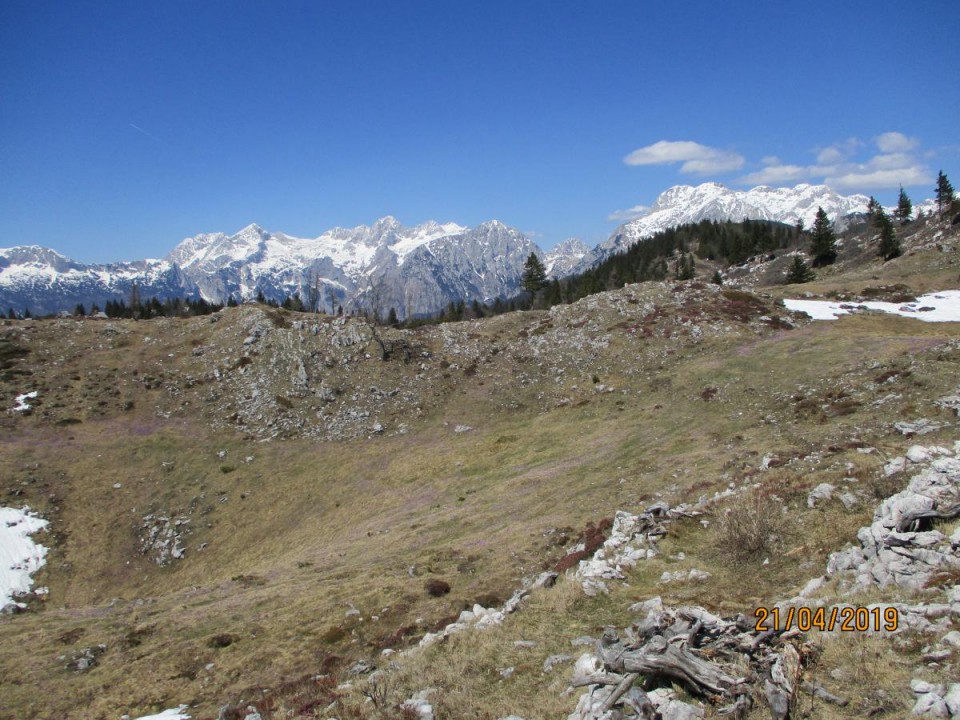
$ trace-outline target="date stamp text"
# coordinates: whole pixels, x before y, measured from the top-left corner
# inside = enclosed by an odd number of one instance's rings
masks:
[[[837,630],[842,632],[897,631],[899,624],[899,613],[897,607],[873,607],[842,606],[833,608],[787,607],[758,607],[753,612],[756,632],[766,632],[772,630],[788,631],[795,628],[803,632],[808,632],[814,629],[829,632]]]

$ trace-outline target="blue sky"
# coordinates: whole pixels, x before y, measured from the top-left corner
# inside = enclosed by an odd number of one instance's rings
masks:
[[[7,0],[0,4],[0,218],[4,246],[41,243],[84,262],[163,256],[187,235],[215,231],[233,232],[250,223],[309,238],[335,226],[367,224],[388,213],[410,226],[430,219],[472,225],[495,217],[528,233],[545,248],[574,235],[593,245],[670,185],[718,181],[733,187],[826,181],[842,193],[862,192],[892,203],[901,182],[916,201],[931,196],[938,169],[960,182],[960,20],[952,0],[904,2],[595,2],[355,0],[296,2],[151,2],[47,2]]]

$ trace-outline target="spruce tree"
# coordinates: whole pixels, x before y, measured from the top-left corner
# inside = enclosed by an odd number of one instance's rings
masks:
[[[786,280],[787,284],[799,284],[808,282],[815,279],[815,274],[807,265],[800,255],[795,255],[792,263],[788,271]]]
[[[531,253],[527,258],[521,278],[521,286],[527,291],[531,293],[531,301],[536,294],[547,284],[545,267],[535,253]]]
[[[867,221],[871,226],[875,223],[878,212],[882,213],[883,211],[882,205],[871,195],[867,207]]]
[[[887,261],[899,256],[902,254],[900,243],[895,231],[893,224],[887,215],[882,212],[877,216],[876,225],[880,231],[880,242],[878,248],[878,255]]]
[[[901,186],[899,196],[897,208],[894,212],[895,217],[899,220],[900,224],[903,225],[909,222],[913,210],[911,201]]]
[[[944,208],[949,211],[954,199],[954,190],[947,177],[941,170],[938,175],[936,193],[936,197],[938,209],[938,215],[941,219]]]
[[[836,260],[837,254],[835,237],[832,225],[822,207],[818,208],[811,234],[811,242],[810,253],[813,257],[813,267],[820,267],[831,264]]]

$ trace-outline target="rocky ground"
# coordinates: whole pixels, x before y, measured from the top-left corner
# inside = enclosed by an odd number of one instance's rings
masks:
[[[794,717],[901,717],[915,710],[946,718],[955,711],[960,530],[947,511],[958,501],[957,422],[960,340],[957,326],[866,314],[820,323],[787,311],[778,299],[807,292],[816,297],[894,299],[957,285],[956,229],[931,223],[911,230],[904,257],[886,264],[870,259],[870,238],[847,239],[840,265],[803,288],[698,281],[635,284],[551,309],[407,330],[248,305],[204,317],[137,322],[78,319],[7,321],[0,329],[0,387],[8,409],[0,420],[0,504],[39,511],[51,524],[36,536],[51,552],[20,612],[0,619],[1,717],[133,717],[183,706],[192,717],[557,717],[615,717],[617,712],[672,718],[711,716],[725,706],[761,718],[784,702]],[[750,631],[756,608],[857,608],[898,615],[896,632]],[[707,687],[657,671],[635,672],[611,659],[610,647],[639,658],[665,643],[724,681]]]

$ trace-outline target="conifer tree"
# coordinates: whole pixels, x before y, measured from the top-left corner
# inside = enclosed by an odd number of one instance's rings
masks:
[[[547,284],[545,267],[535,253],[531,253],[526,260],[521,278],[521,286],[527,291],[531,293],[531,299]]]
[[[786,280],[787,284],[799,284],[811,281],[816,277],[814,272],[810,269],[800,255],[795,255],[792,263],[788,271]]]
[[[867,207],[867,222],[871,225],[875,224],[877,213],[883,211],[882,205],[871,195]]]
[[[949,211],[954,199],[954,190],[947,177],[941,170],[938,175],[936,193],[936,197],[938,209],[938,216],[942,218],[942,214],[945,207]]]
[[[894,212],[895,217],[899,220],[900,224],[903,225],[909,222],[913,210],[911,201],[901,186],[899,196],[897,208]]]
[[[810,253],[813,257],[813,267],[819,267],[831,264],[836,260],[837,254],[835,237],[832,224],[822,207],[819,206],[811,233],[811,242]]]
[[[899,256],[903,253],[893,225],[889,217],[881,210],[880,214],[877,216],[876,225],[880,231],[880,242],[878,248],[878,255],[887,261]]]

